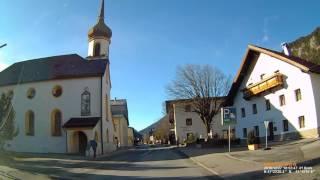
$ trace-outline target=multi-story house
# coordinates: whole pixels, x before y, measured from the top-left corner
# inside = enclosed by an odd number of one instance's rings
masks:
[[[282,140],[303,137],[319,137],[320,115],[320,65],[315,64],[300,58],[292,56],[286,47],[284,47],[284,53],[279,52],[268,49],[255,46],[249,45],[238,72],[235,78],[230,91],[226,100],[225,106],[236,107],[237,113],[236,136],[245,140],[249,131],[252,130],[264,141],[266,132],[270,140]],[[269,121],[269,127],[267,132],[263,121]]]
[[[127,101],[124,99],[114,99],[116,100],[111,100],[111,104],[112,118],[114,126],[114,135],[115,133],[114,141],[118,148],[119,147],[127,147],[128,145],[128,129],[129,123],[128,114]]]
[[[208,134],[205,125],[198,114],[194,110],[192,100],[188,99],[183,99],[179,100],[174,100],[166,101],[166,110],[169,115],[170,129],[170,140],[171,142],[175,141],[179,143],[182,143],[191,139],[192,137],[193,141],[196,138],[207,138]],[[219,110],[219,113],[215,115],[212,121],[211,126],[211,130],[210,134],[213,136],[217,135],[221,138],[228,138],[228,127],[222,126],[221,121],[221,114]],[[219,104],[223,103],[224,97],[221,97],[217,100]],[[232,129],[232,135],[234,131]]]

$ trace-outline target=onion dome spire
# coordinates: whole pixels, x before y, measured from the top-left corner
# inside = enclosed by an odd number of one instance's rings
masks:
[[[110,28],[105,24],[104,19],[104,0],[102,0],[101,9],[100,7],[100,12],[99,14],[97,23],[89,30],[88,35],[89,39],[91,39],[97,37],[104,37],[110,39],[112,36],[112,32]]]

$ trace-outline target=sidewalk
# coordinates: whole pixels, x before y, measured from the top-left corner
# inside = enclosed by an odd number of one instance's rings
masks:
[[[295,179],[301,178],[306,179],[320,178],[320,141],[317,139],[305,139],[295,141],[283,142],[283,145],[278,142],[271,144],[272,149],[267,151],[263,150],[263,148],[255,151],[248,151],[246,147],[231,148],[231,153],[228,153],[228,148],[176,148],[196,163],[214,174],[226,179],[252,179],[267,178],[286,179],[289,177]],[[295,162],[299,165],[305,165],[313,167],[316,173],[308,174],[288,174],[274,175],[264,174],[264,162]]]

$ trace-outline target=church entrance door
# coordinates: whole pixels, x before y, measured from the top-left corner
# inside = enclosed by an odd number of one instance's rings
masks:
[[[82,132],[78,132],[79,142],[79,153],[83,155],[85,155],[87,144],[87,136]]]

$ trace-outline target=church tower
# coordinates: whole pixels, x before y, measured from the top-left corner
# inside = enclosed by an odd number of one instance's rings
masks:
[[[102,0],[102,2],[100,12],[97,23],[89,30],[88,35],[89,42],[88,51],[88,57],[86,57],[90,60],[97,59],[102,59],[104,58],[109,59],[109,47],[111,42],[112,32],[110,28],[105,24],[104,19],[104,0]]]

